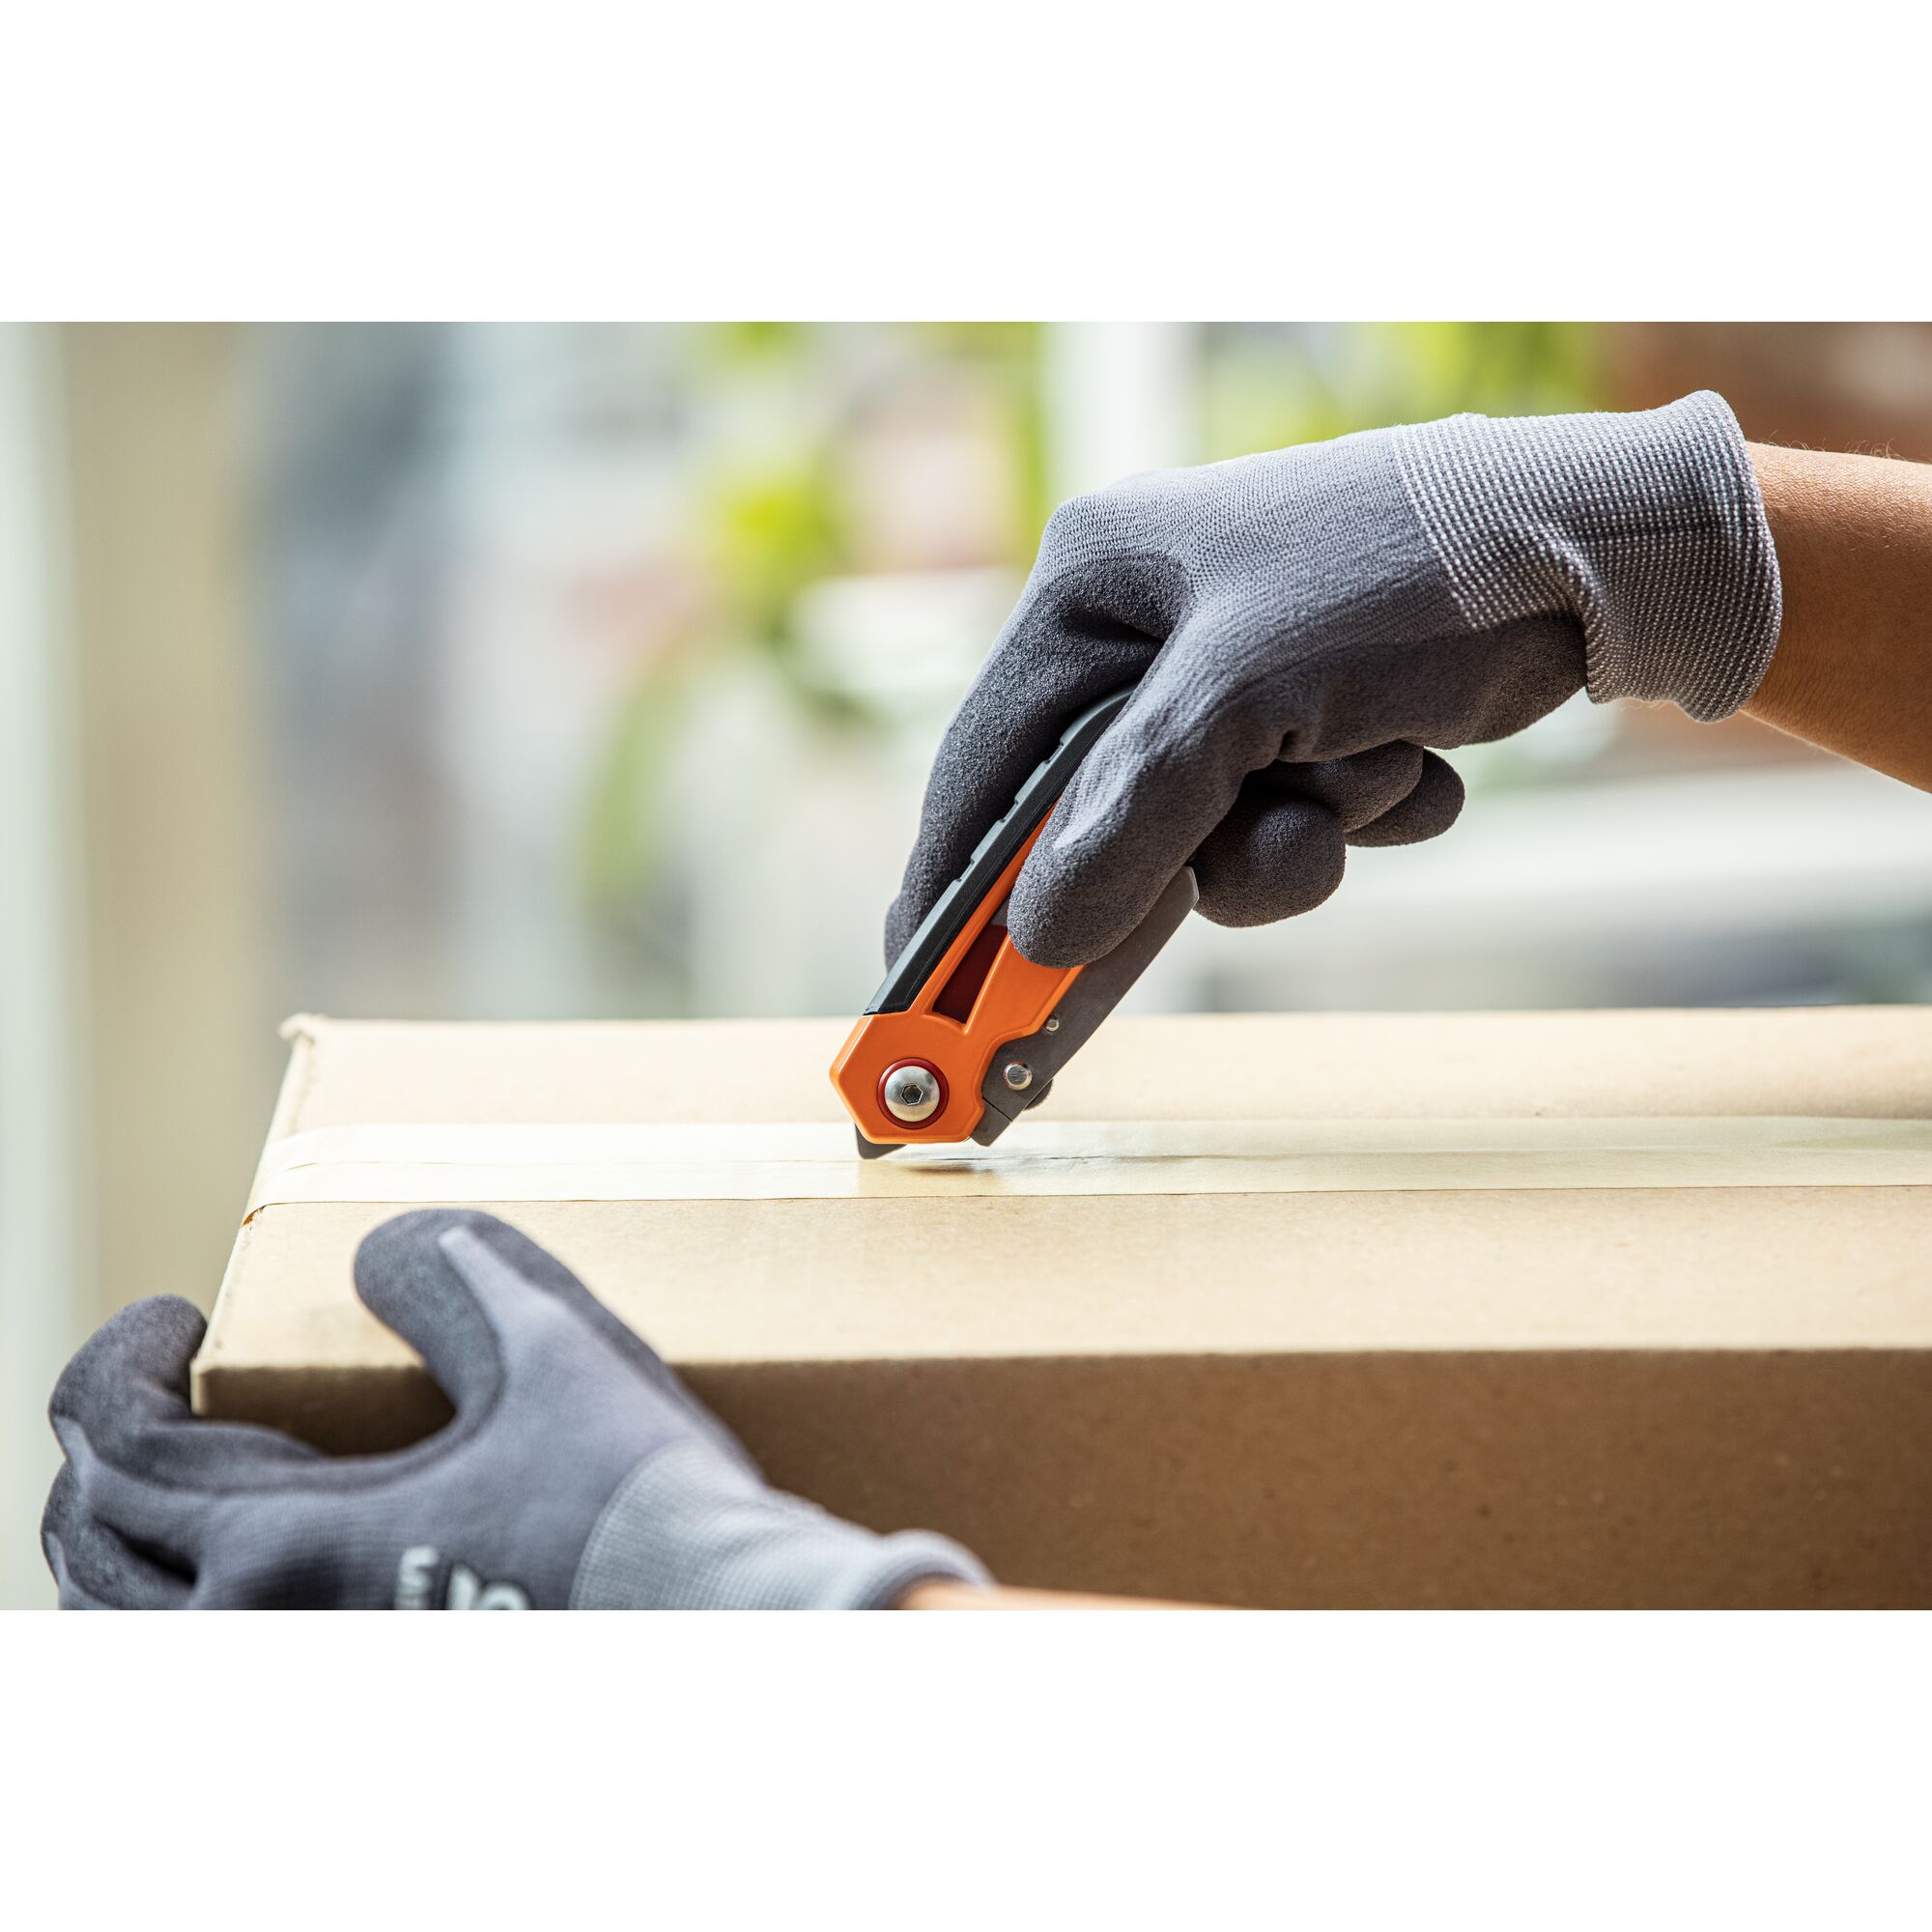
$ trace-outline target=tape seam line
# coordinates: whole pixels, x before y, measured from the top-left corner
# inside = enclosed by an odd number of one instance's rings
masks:
[[[1475,1188],[1932,1185],[1932,1122],[1874,1118],[1738,1116],[1558,1117],[1447,1120],[1030,1122],[1023,1139],[988,1151],[965,1146],[908,1151],[888,1163],[857,1164],[844,1127],[816,1122],[673,1123],[372,1123],[309,1130],[270,1142],[248,1201],[248,1220],[272,1204],[332,1202],[758,1199],[942,1196],[1435,1191]]]

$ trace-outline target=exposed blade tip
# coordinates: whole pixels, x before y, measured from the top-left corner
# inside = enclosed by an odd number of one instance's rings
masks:
[[[869,1141],[856,1126],[854,1130],[858,1153],[864,1159],[877,1159],[893,1153],[900,1144],[880,1144]]]

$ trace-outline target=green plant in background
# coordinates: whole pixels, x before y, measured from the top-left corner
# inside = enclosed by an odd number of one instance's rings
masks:
[[[798,598],[809,585],[845,566],[848,548],[830,471],[830,452],[822,445],[800,452],[797,460],[722,476],[709,488],[700,520],[707,567],[722,590],[724,603],[750,644],[769,658],[776,669],[807,697],[814,696],[797,662],[793,617]]]
[[[1405,421],[1424,421],[1463,412],[1495,414],[1549,412],[1601,407],[1604,400],[1596,331],[1590,325],[1537,323],[1403,323],[1209,327],[1203,342],[1200,412],[1203,460],[1216,460]]]
[[[711,419],[714,433],[693,461],[690,544],[712,592],[713,627],[686,647],[648,654],[637,683],[612,720],[587,792],[579,876],[592,908],[622,923],[634,915],[656,868],[668,816],[663,781],[684,724],[707,681],[755,662],[798,709],[828,728],[875,729],[879,724],[862,698],[824,680],[806,652],[796,625],[801,596],[813,584],[855,568],[854,530],[839,475],[840,446],[878,382],[938,365],[970,363],[988,375],[1011,401],[1008,541],[1015,560],[1029,554],[1046,515],[1038,324],[926,324],[864,327],[736,322],[693,331],[689,382],[699,417]]]
[[[829,723],[864,722],[861,706],[813,676],[801,652],[791,617],[806,587],[841,568],[846,551],[835,494],[828,481],[824,449],[805,451],[793,468],[780,463],[714,478],[703,493],[696,521],[702,567],[717,590],[718,629],[699,646],[664,655],[641,673],[613,721],[588,797],[582,873],[590,903],[609,914],[634,910],[659,857],[666,817],[663,775],[670,769],[680,731],[707,678],[750,658],[759,659],[799,707]]]
[[[916,338],[930,341],[941,354],[972,359],[997,371],[1015,406],[1013,446],[1009,454],[1012,470],[1010,536],[1013,559],[1023,562],[1030,558],[1054,504],[1050,498],[1047,471],[1046,403],[1043,388],[1045,325],[1032,322],[1000,323],[935,323],[910,326]]]

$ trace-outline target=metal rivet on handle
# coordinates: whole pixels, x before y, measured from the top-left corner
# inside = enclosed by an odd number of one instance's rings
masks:
[[[885,1111],[901,1123],[916,1124],[932,1117],[941,1106],[942,1091],[938,1075],[931,1067],[917,1062],[904,1062],[891,1066],[881,1080],[880,1092]]]
[[[1033,1077],[1030,1067],[1023,1062],[1015,1060],[1007,1064],[1002,1072],[1005,1083],[1012,1091],[1023,1091],[1031,1084]]]

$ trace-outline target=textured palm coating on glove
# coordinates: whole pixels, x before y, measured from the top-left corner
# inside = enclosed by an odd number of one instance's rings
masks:
[[[555,1259],[506,1224],[476,1210],[429,1209],[389,1220],[366,1239],[356,1257],[356,1291],[372,1311],[419,1350],[456,1413],[439,1434],[395,1454],[332,1458],[270,1429],[193,1417],[186,1402],[188,1367],[205,1331],[199,1312],[179,1297],[157,1296],[126,1308],[83,1348],[57,1384],[49,1413],[67,1458],[45,1510],[43,1544],[68,1606],[546,1607],[880,1607],[923,1577],[985,1578],[967,1553],[935,1536],[878,1537],[769,1489],[741,1446],[659,1358]]]
[[[941,744],[903,886],[888,919],[887,954],[895,954],[1071,716],[1107,692],[1134,684],[1135,694],[1081,766],[1014,886],[1008,922],[1021,952],[1047,965],[1084,964],[1124,938],[1182,865],[1195,865],[1204,915],[1225,924],[1255,924],[1309,910],[1340,883],[1347,845],[1408,843],[1447,829],[1463,800],[1454,771],[1424,749],[1489,741],[1519,731],[1586,685],[1594,697],[1672,699],[1700,720],[1729,715],[1755,690],[1776,645],[1780,607],[1775,554],[1742,434],[1721,399],[1702,393],[1655,412],[1493,421],[1480,417],[1372,432],[1198,469],[1153,472],[1070,502],[1054,515],[1024,595]]]

